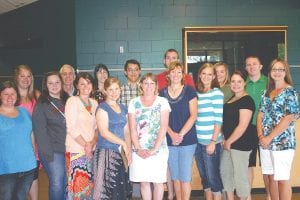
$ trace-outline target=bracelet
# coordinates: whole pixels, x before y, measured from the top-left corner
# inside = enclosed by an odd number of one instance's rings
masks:
[[[132,149],[132,152],[138,153],[139,149]]]
[[[212,139],[209,141],[211,141],[216,143],[217,141]]]
[[[257,137],[260,139],[265,136],[262,134]]]

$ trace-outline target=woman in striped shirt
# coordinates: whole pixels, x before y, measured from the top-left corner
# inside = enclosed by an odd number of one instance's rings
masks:
[[[203,188],[205,192],[205,199],[210,200],[217,200],[221,199],[221,194],[223,187],[220,175],[220,165],[221,143],[223,139],[221,131],[223,108],[223,102],[224,96],[222,92],[219,88],[219,84],[217,80],[215,68],[212,63],[204,63],[200,68],[198,72],[197,90],[198,102],[198,114],[196,122],[196,129],[198,142],[195,154],[196,163],[201,177]]]

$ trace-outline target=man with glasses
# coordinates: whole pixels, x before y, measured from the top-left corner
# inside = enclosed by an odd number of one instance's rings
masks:
[[[127,60],[124,66],[124,73],[127,79],[127,83],[121,86],[121,90],[120,101],[123,104],[127,107],[128,107],[130,100],[138,96],[139,96],[139,80],[141,73],[141,68],[140,64],[137,60],[131,59]],[[133,183],[133,192],[132,194],[134,198],[138,198],[141,197],[140,188],[140,184],[138,183]]]
[[[122,84],[121,91],[120,102],[125,105],[128,106],[131,99],[132,99],[138,96],[139,94],[139,80],[141,73],[141,68],[140,64],[137,60],[131,59],[129,60],[127,60],[124,66],[124,73],[127,79],[127,83],[123,85]]]

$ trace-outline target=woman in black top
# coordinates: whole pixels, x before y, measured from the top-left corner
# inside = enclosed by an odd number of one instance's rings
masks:
[[[246,76],[239,71],[235,71],[231,77],[230,86],[234,94],[234,95],[228,102],[224,104],[223,115],[223,132],[225,140],[224,141],[224,150],[221,157],[221,176],[225,192],[226,190],[227,199],[232,200],[234,199],[234,188],[239,199],[247,199],[250,191],[250,186],[247,175],[248,173],[249,156],[254,145],[257,145],[257,137],[255,134],[255,128],[251,123],[255,107],[254,100],[245,92]]]

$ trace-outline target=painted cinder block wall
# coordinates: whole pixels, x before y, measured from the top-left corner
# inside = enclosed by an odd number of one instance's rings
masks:
[[[112,0],[108,1],[104,0],[75,0],[75,7],[76,46],[77,64],[78,69],[93,69],[94,65],[98,63],[103,63],[112,68],[117,68],[122,69],[126,60],[132,58],[139,60],[143,68],[163,68],[162,60],[164,51],[169,48],[174,48],[180,51],[182,56],[182,38],[181,31],[184,26],[229,26],[248,25],[252,26],[257,25],[284,25],[288,26],[288,61],[292,65],[293,79],[297,88],[300,89],[300,79],[298,79],[300,72],[300,1],[296,0]],[[124,47],[124,53],[120,53],[120,46]],[[124,77],[122,72],[116,76]]]

